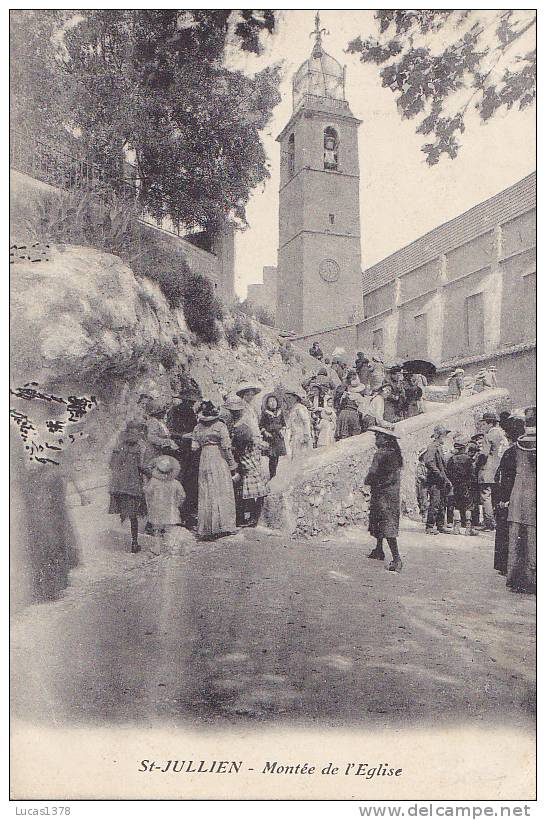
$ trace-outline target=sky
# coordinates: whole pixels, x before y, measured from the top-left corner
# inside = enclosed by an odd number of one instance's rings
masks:
[[[377,33],[372,11],[321,10],[321,23],[330,33],[322,39],[324,49],[347,67],[346,97],[354,115],[362,121],[359,131],[361,231],[362,239],[362,265],[365,269],[435,227],[511,185],[535,169],[535,106],[523,111],[500,112],[486,124],[474,113],[468,118],[458,157],[454,160],[444,157],[437,166],[429,167],[421,150],[422,136],[415,134],[416,120],[400,120],[392,91],[382,87],[377,67],[360,63],[357,55],[343,53],[348,42],[360,33],[364,37]],[[310,53],[313,41],[309,34],[314,28],[314,10],[288,10],[281,13],[275,34],[264,41],[266,48],[260,57],[232,58],[244,71],[256,71],[271,63],[283,62],[283,79],[280,89],[282,100],[273,113],[272,121],[262,135],[270,166],[270,179],[252,194],[247,210],[248,229],[236,235],[235,286],[238,295],[245,299],[247,284],[262,281],[262,266],[276,265],[278,238],[279,145],[275,140],[292,114],[291,77]],[[528,35],[532,43],[533,28]]]

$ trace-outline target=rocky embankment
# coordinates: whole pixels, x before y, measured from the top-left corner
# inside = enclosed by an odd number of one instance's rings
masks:
[[[318,366],[315,360],[299,352],[284,361],[275,331],[259,325],[262,344],[243,342],[233,349],[223,338],[218,345],[201,344],[188,329],[182,310],[171,309],[157,284],[136,275],[116,256],[83,246],[27,247],[14,249],[11,259],[11,386],[15,393],[10,404],[16,415],[13,426],[13,474],[12,500],[16,525],[13,535],[14,603],[55,597],[66,584],[69,570],[77,561],[78,546],[64,504],[65,494],[85,504],[86,495],[105,484],[107,463],[114,440],[127,421],[143,411],[137,404],[143,393],[169,405],[174,394],[191,379],[198,383],[204,396],[218,402],[242,380],[251,380],[269,389],[278,384],[295,387]],[[70,419],[66,402],[75,408]],[[79,416],[81,406],[88,412]],[[97,402],[85,404],[93,396]]]
[[[200,344],[188,329],[181,309],[171,310],[157,284],[137,276],[117,257],[91,248],[60,246],[48,249],[47,255],[38,262],[19,260],[12,267],[12,303],[11,338],[12,386],[35,381],[41,389],[62,394],[95,395],[98,399],[97,411],[89,415],[89,429],[100,433],[99,449],[108,448],[108,439],[119,430],[131,415],[135,402],[144,393],[167,403],[186,378],[195,379],[206,397],[218,402],[243,379],[256,380],[266,390],[280,383],[295,387],[317,366],[314,360],[300,352],[289,362],[283,361],[275,331],[259,325],[262,345],[244,342],[232,349],[224,339],[217,345]]]

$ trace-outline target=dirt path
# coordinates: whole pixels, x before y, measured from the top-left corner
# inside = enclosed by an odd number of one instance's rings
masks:
[[[30,607],[15,617],[13,631],[14,671],[21,683],[13,688],[16,713],[27,718],[57,722],[153,722],[166,719],[174,724],[269,720],[336,725],[432,724],[461,719],[471,723],[531,723],[534,709],[535,598],[510,593],[492,567],[492,540],[485,537],[442,536],[426,540],[417,524],[405,521],[400,540],[404,569],[400,576],[365,558],[371,543],[368,533],[348,532],[343,538],[299,543],[259,530],[204,546],[187,539],[178,556],[151,558],[146,551],[134,557],[126,552],[128,539],[104,519],[105,529],[96,535],[97,507],[84,507],[76,512],[80,533],[86,542],[85,562],[62,601]]]

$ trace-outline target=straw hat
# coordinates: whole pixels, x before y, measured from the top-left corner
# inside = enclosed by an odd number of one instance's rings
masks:
[[[295,396],[302,401],[305,401],[306,397],[304,393],[300,390],[296,388],[289,388],[284,390],[284,394],[287,396],[291,396],[289,395]]]
[[[530,451],[536,450],[536,433],[527,430],[525,434],[521,436],[517,439],[517,444],[520,449]]]
[[[202,402],[199,410],[198,417],[199,421],[212,421],[218,419],[219,415],[219,411],[216,407],[211,401],[207,400]]]
[[[229,394],[226,398],[223,407],[231,411],[236,411],[245,410],[246,405],[243,401],[238,395],[234,394]]]
[[[243,381],[239,386],[235,392],[239,397],[249,392],[256,394],[260,393],[262,391],[262,387],[252,383],[245,381]]]
[[[152,475],[159,477],[171,476],[171,477],[176,478],[180,470],[180,465],[176,459],[170,456],[160,456],[152,462]]]
[[[454,437],[453,444],[457,447],[466,448],[470,442],[469,438],[462,434],[459,434]]]
[[[448,434],[452,431],[446,427],[446,426],[442,424],[438,424],[433,428],[433,433],[431,437],[435,437],[441,435]]]

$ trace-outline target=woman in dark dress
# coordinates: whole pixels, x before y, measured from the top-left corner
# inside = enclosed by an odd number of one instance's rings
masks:
[[[403,460],[398,441],[399,437],[394,431],[373,426],[368,430],[375,433],[377,449],[364,483],[371,486],[371,493],[369,515],[369,532],[378,542],[368,557],[373,559],[384,560],[383,542],[386,537],[392,556],[392,560],[389,566],[390,571],[401,572],[402,562],[399,554],[397,540],[399,529],[400,507],[400,479]]]
[[[524,434],[525,428],[523,419],[512,416],[505,420],[504,429],[510,444],[503,454],[496,474],[497,494],[495,543],[494,558],[494,569],[503,575],[507,575],[508,561],[509,529],[508,524],[508,509],[511,495],[516,475],[516,444],[518,437]]]
[[[283,433],[286,428],[286,421],[278,397],[273,392],[265,398],[259,424],[262,435],[268,446],[267,453],[269,460],[269,474],[271,479],[276,475],[278,463],[280,457],[286,455],[286,447]]]
[[[508,510],[508,528],[509,534],[507,576],[506,586],[516,592],[536,594],[537,552],[537,479],[536,430],[536,407],[535,409],[535,419],[532,428],[526,415],[526,427],[525,434],[519,437],[516,443],[516,473]]]
[[[143,434],[142,424],[133,421],[128,423],[125,429],[120,436],[113,450],[109,465],[110,471],[109,491],[110,495],[110,504],[108,512],[112,514],[119,514],[122,523],[128,518],[130,522],[132,541],[131,552],[136,553],[140,551],[138,541],[139,517],[147,514],[143,482],[145,445],[142,439]]]

